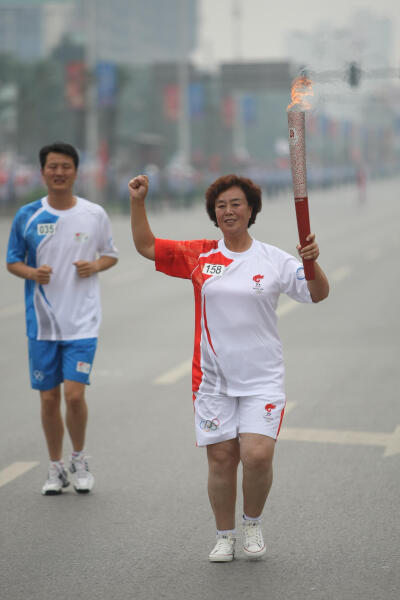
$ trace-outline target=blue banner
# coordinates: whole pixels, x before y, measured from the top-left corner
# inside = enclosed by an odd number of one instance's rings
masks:
[[[117,85],[117,75],[116,64],[109,62],[98,62],[96,68],[97,90],[97,98],[98,106],[103,107],[112,106],[115,104]]]
[[[241,98],[241,112],[244,124],[250,124],[255,122],[257,118],[257,106],[256,99],[254,96],[246,95]]]
[[[203,116],[205,99],[204,86],[203,84],[194,82],[189,85],[189,106],[190,116],[193,118],[199,118]]]

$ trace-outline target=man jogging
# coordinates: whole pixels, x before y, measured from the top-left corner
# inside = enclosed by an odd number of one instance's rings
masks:
[[[28,339],[29,364],[32,389],[39,390],[41,402],[41,419],[50,458],[48,477],[42,489],[44,495],[60,494],[63,487],[69,486],[68,475],[62,459],[64,423],[61,411],[61,384],[63,383],[66,408],[65,422],[73,448],[69,468],[76,492],[89,493],[95,481],[90,473],[84,448],[88,412],[85,397],[85,385],[89,384],[89,378],[96,350],[101,314],[98,273],[115,265],[118,259],[118,252],[113,242],[110,222],[106,213],[101,206],[73,194],[73,187],[78,173],[79,155],[73,146],[60,142],[42,147],[39,153],[42,176],[48,190],[48,195],[19,209],[12,224],[7,253],[7,269],[13,274],[25,280],[26,331]]]

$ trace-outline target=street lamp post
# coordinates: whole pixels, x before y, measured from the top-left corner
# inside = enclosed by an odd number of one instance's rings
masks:
[[[96,183],[98,136],[97,105],[96,67],[97,57],[97,53],[96,44],[97,40],[96,29],[96,0],[85,0],[85,21],[87,34],[86,47],[86,72],[87,76],[86,97],[86,149],[87,163],[89,166],[87,177],[87,194],[89,199],[93,201],[99,200],[98,196],[99,192]]]
[[[186,169],[190,164],[191,147],[188,92],[189,84],[189,68],[188,45],[188,25],[187,0],[180,0],[180,59],[178,67],[179,98],[180,100],[179,123],[179,130],[178,134],[179,142],[179,154],[182,164]]]

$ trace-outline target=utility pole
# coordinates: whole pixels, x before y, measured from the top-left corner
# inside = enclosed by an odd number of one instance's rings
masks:
[[[234,93],[234,119],[232,136],[233,138],[233,151],[235,158],[239,159],[243,159],[247,156],[246,143],[246,137],[242,106],[243,100],[243,94],[239,91]]]
[[[233,59],[239,62],[242,60],[242,26],[241,22],[242,16],[242,11],[241,0],[232,0],[232,21],[233,25],[232,30],[233,31],[232,38],[232,53]]]
[[[184,167],[189,166],[191,161],[191,146],[190,127],[189,104],[188,94],[189,84],[189,67],[188,44],[188,23],[187,0],[180,0],[180,59],[178,67],[178,77],[180,105],[179,118],[179,155]]]
[[[87,163],[89,166],[87,185],[87,195],[89,200],[94,201],[100,201],[96,180],[97,168],[97,158],[99,142],[98,137],[97,102],[96,68],[97,60],[97,51],[96,47],[97,35],[96,0],[85,0],[84,8],[85,14],[85,28],[87,33],[85,58],[86,68],[86,80],[87,84],[86,91],[86,149]]]

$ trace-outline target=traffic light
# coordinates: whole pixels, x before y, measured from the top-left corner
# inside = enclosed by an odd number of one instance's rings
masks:
[[[356,87],[359,85],[361,77],[361,69],[357,62],[351,62],[348,67],[348,81],[351,87]]]

